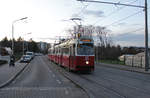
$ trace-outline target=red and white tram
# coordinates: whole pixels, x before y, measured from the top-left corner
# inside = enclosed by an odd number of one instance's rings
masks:
[[[69,69],[69,70],[80,71],[94,71],[94,42],[92,38],[86,37],[79,37],[81,38],[71,39],[69,40],[61,43],[57,45],[56,45],[52,48],[49,49],[49,53],[48,55],[50,60],[60,65]]]

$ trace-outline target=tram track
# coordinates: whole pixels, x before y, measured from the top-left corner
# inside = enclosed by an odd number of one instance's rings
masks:
[[[93,87],[94,87],[96,88],[94,89],[87,86],[81,84],[83,83],[80,83],[80,82],[76,80],[71,78],[72,77],[68,77],[69,76],[69,72],[65,72],[66,76],[70,79],[74,82],[79,84],[80,85],[82,85],[80,86],[86,90],[86,93],[87,91],[89,95],[90,93],[90,96],[92,95],[94,97],[90,97],[90,98],[98,98],[94,96],[99,95],[97,93],[96,95],[95,89],[98,89],[99,89],[99,91],[103,91],[104,90],[103,94],[101,94],[100,93],[99,98],[108,98],[111,96],[108,94],[113,94],[114,96],[118,96],[116,97],[111,97],[114,98],[125,98],[127,97],[123,96],[117,92],[112,89],[109,88],[102,85],[97,82],[91,80],[87,78],[77,75],[76,75],[79,79],[79,76],[81,81],[81,79],[87,82],[83,82],[86,84],[88,81],[89,83],[87,84],[89,84]],[[74,72],[73,75],[75,75]],[[101,88],[103,90],[100,90]],[[72,76],[72,73],[71,74]]]
[[[137,72],[134,72],[134,73],[132,72],[132,74],[136,74],[137,75],[138,74],[138,76],[133,76],[128,74],[128,73],[121,74],[124,76],[128,78],[132,78],[133,79],[146,81],[145,82],[150,83],[150,78],[148,80],[147,77],[143,77],[143,75],[147,75],[148,77],[150,76],[148,74],[138,73]],[[109,68],[109,69],[105,69],[108,72],[109,71],[109,73],[111,73],[111,74],[116,74],[118,77],[120,72],[114,72],[114,71],[112,71],[111,69],[117,69],[117,68],[111,67],[111,68],[106,66],[103,66],[103,65],[101,66],[101,65],[99,65],[97,66],[98,69],[101,69],[103,67],[103,68]],[[127,71],[127,70],[124,70],[124,71]],[[131,71],[128,71],[128,72],[131,72]],[[119,70],[122,71],[122,70]],[[146,79],[143,79],[146,78]],[[139,77],[141,77],[139,78]],[[143,78],[142,77],[143,77]]]
[[[150,91],[150,88],[146,87],[148,88],[143,88],[138,85],[142,85],[141,84],[144,80],[144,84],[150,85],[148,84],[150,84],[150,80],[149,82],[147,78],[147,80],[142,78],[142,75],[139,79],[139,76],[137,77],[138,76],[134,77],[134,76],[123,73],[123,75],[122,77],[119,73],[113,72],[111,71],[106,69],[106,72],[109,72],[109,74],[114,75],[110,77],[109,75],[103,75],[104,76],[100,78],[105,78],[106,79],[105,77],[107,77],[108,82],[109,81],[117,82],[119,84],[125,85],[131,88],[139,90],[142,92],[150,94],[149,93],[148,91]],[[105,72],[101,72],[101,75],[102,73],[105,74]],[[129,81],[126,81],[127,79]],[[123,81],[124,79],[125,81]],[[118,78],[120,79],[117,79]],[[116,79],[118,80],[115,80]]]
[[[106,88],[108,90],[110,90],[114,93],[118,94],[120,97],[121,98],[129,98],[127,97],[131,98],[133,97],[129,97],[128,94],[124,94],[120,92],[119,91],[118,93],[119,89],[113,87],[115,86],[112,87],[107,85],[103,85],[102,82],[94,78],[95,79],[91,79],[87,77],[80,75],[80,77],[88,81],[97,85],[98,86]],[[135,87],[131,86],[127,84],[122,84],[124,85],[129,88],[133,89],[138,90],[140,90],[140,92],[145,94],[150,95],[148,91]],[[106,80],[110,82],[111,84],[112,82],[112,86],[114,84],[113,83],[111,79],[108,79],[101,77],[102,80]],[[120,85],[119,82],[118,85]],[[129,86],[127,86],[127,85],[128,85]],[[113,90],[113,88],[114,88],[114,89]],[[130,90],[131,89],[129,89],[129,90]],[[148,96],[148,98],[149,98],[149,97]],[[117,90],[118,90],[118,91],[117,91]]]
[[[88,98],[95,98],[88,90],[83,87],[77,82],[70,78],[68,74],[67,75],[66,70],[61,70],[63,69],[59,67],[61,66],[57,67],[59,66],[56,67],[57,64],[53,63],[54,62],[49,61],[51,65],[53,65],[54,70],[56,71],[56,70],[60,72],[66,79],[70,80],[70,82],[71,82],[77,87],[81,89],[87,94]],[[45,60],[45,63],[46,61],[45,57],[43,60]],[[50,67],[50,66],[49,65],[49,67]]]
[[[106,95],[107,94],[106,91],[107,92],[110,92],[112,95],[112,92],[115,96],[119,96],[116,98],[125,98],[127,97],[123,96],[117,92],[112,89],[106,87],[102,85],[101,85],[98,83],[94,81],[91,81],[91,80],[81,76],[82,75],[78,75],[73,73],[68,72],[65,70],[61,68],[57,67],[58,71],[59,69],[59,72],[63,74],[63,76],[64,76],[72,82],[77,86],[81,88],[88,94],[89,98],[97,98],[97,97],[94,96],[97,95],[94,90],[94,89],[84,86],[81,84],[80,83],[80,82],[70,77],[72,76],[73,78],[73,74],[74,75],[79,78],[81,79],[79,80],[83,79],[81,80],[85,79],[83,80],[87,82],[84,83],[89,82],[90,82],[90,84],[94,87],[98,87],[103,88],[106,92],[105,92],[106,93],[103,95],[101,95],[101,97],[99,95],[99,98],[105,98],[109,98],[105,96],[104,95]],[[53,64],[54,64],[55,68],[56,66],[57,65],[51,62]]]
[[[124,93],[122,90],[121,93],[119,87],[118,89],[119,86],[113,86],[116,85],[120,85],[120,88],[121,86],[124,90],[124,88],[127,89],[131,90],[132,91],[138,91],[140,93],[144,94],[148,96],[150,96],[149,91],[143,88],[138,87],[127,83],[125,82],[120,81],[113,79],[111,78],[113,77],[108,76],[110,77],[103,75],[104,76],[100,76],[100,80],[97,75],[96,77],[94,76],[95,77],[91,76],[89,77],[88,75],[88,77],[84,75],[80,75],[80,77],[92,83],[96,84],[100,86],[102,86],[107,89],[113,91],[113,92],[118,94],[119,95],[124,97],[122,98],[128,98],[129,97],[127,93],[128,92]]]
[[[55,66],[56,66],[59,71],[60,72],[66,75],[69,80],[71,79],[74,82],[78,83],[82,88],[86,89],[88,94],[90,94],[95,97],[89,97],[92,98],[143,98],[143,96],[145,96],[144,98],[149,98],[150,96],[149,92],[149,88],[147,87],[143,87],[140,83],[145,80],[143,77],[141,81],[140,78],[135,79],[140,75],[136,76],[134,73],[135,76],[129,76],[129,73],[123,73],[123,76],[119,75],[120,70],[118,73],[112,72],[108,73],[110,72],[109,71],[107,68],[106,71],[108,74],[104,73],[103,69],[101,73],[100,68],[97,69],[99,70],[94,70],[96,71],[92,74],[80,74],[72,72],[69,72],[67,71],[63,68],[61,68],[55,64],[52,65]],[[134,85],[134,80],[137,83],[135,84]],[[146,81],[146,85],[148,82],[149,81]],[[148,78],[147,76],[144,77]],[[110,71],[112,71],[111,69]],[[112,74],[112,78],[111,76]],[[117,78],[118,76],[118,80]],[[128,80],[129,78],[129,82]],[[118,75],[115,75],[116,74]],[[133,77],[135,78],[132,78]]]
[[[100,84],[100,82],[96,81],[93,80],[88,78],[81,75],[79,75],[81,78],[86,80],[97,85],[98,86],[102,87],[107,90],[112,91],[110,92],[115,94],[121,98],[126,98],[126,96],[120,94],[120,93],[109,87],[103,86],[105,85]]]

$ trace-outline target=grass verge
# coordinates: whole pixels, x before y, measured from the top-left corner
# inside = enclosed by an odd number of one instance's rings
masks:
[[[123,61],[115,60],[101,60],[98,62],[110,64],[114,64],[125,65]]]

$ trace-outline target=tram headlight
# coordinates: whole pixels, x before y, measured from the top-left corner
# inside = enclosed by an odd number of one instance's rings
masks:
[[[86,61],[86,64],[89,64],[89,61]]]

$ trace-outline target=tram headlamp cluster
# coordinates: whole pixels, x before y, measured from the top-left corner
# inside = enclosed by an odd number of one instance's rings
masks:
[[[89,64],[89,61],[86,61],[86,64]]]

